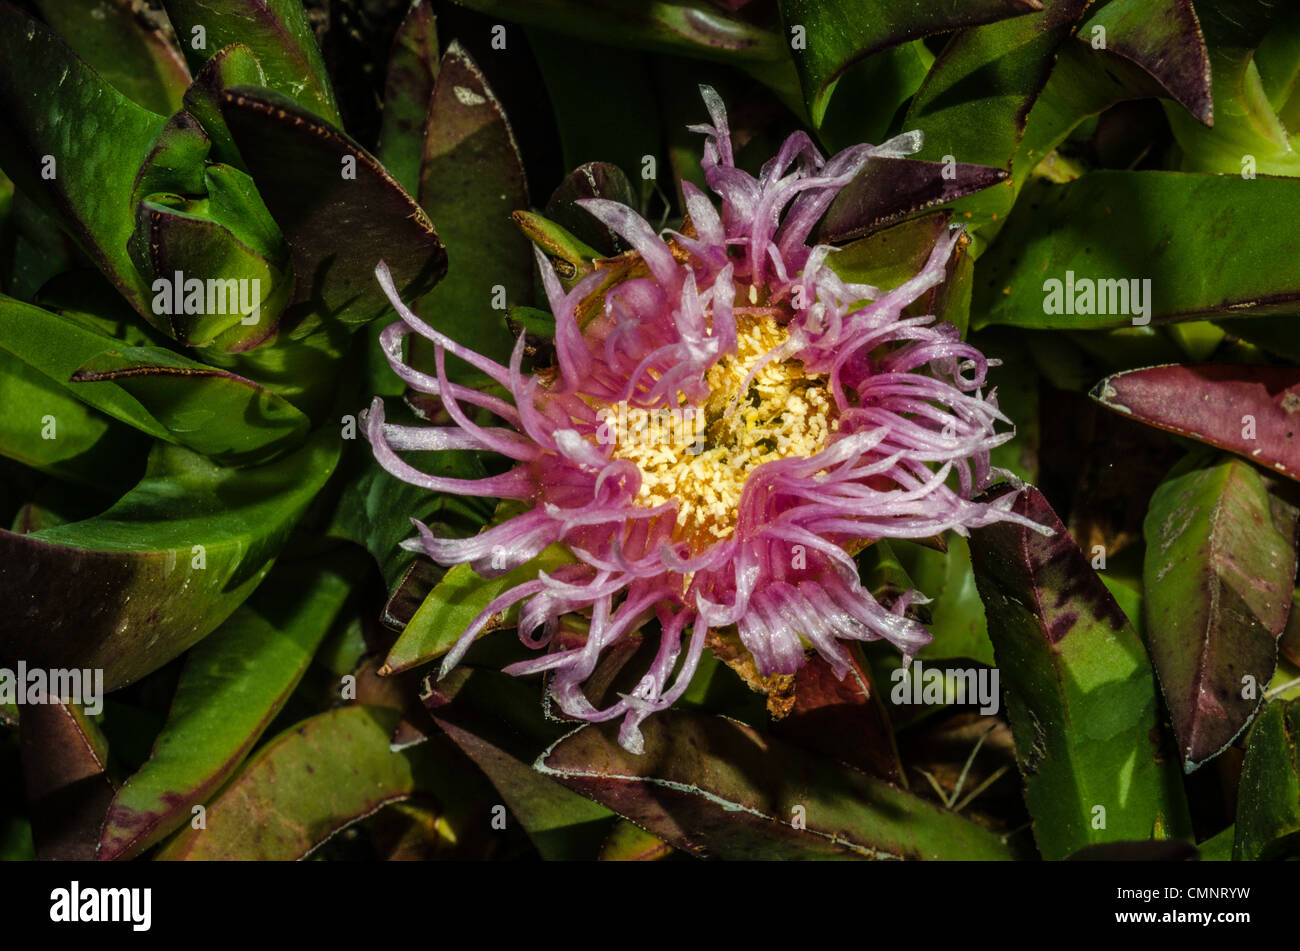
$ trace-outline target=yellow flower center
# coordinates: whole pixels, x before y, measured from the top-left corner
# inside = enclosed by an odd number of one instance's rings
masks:
[[[825,374],[806,374],[799,360],[769,359],[745,385],[752,368],[788,339],[787,329],[765,314],[737,313],[738,353],[721,358],[706,376],[712,394],[702,407],[682,403],[679,409],[639,411],[620,403],[611,408],[610,417],[628,421],[614,442],[613,457],[635,462],[643,477],[636,503],[652,508],[676,499],[679,503],[675,536],[686,539],[695,552],[734,533],[739,503],[747,477],[760,464],[793,456],[808,457],[821,450],[837,424]]]

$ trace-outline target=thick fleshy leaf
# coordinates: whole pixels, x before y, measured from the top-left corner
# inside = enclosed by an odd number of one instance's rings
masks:
[[[490,671],[459,669],[443,680],[426,679],[422,698],[438,726],[484,771],[545,860],[589,860],[594,858],[610,827],[611,811],[532,769],[533,760],[547,747],[567,731],[564,724],[545,718],[535,687],[509,676]]]
[[[973,530],[971,537],[972,562],[989,621],[988,628],[1002,680],[1036,840],[1044,859],[1060,859],[1090,844],[1182,836],[1188,829],[1187,808],[1175,762],[1162,755],[1156,685],[1143,643],[1074,540],[1038,490],[1025,487],[1011,509],[1054,531],[1050,537],[1011,522]],[[991,490],[990,499],[1012,490],[1004,487]]]
[[[123,491],[138,468],[138,460],[148,445],[145,439],[77,399],[62,385],[0,346],[0,404],[7,410],[0,417],[0,455],[42,472],[107,491]]]
[[[291,98],[314,114],[332,123],[340,122],[337,106],[321,54],[300,0],[165,0],[165,8],[196,75],[212,55],[233,43],[240,43],[253,51],[265,72],[268,87]],[[202,43],[197,33],[202,30]]]
[[[1214,121],[1214,110],[1211,92],[1211,71],[1209,55],[1192,0],[1111,0],[1088,19],[1080,30],[1080,39],[1086,42],[1104,38],[1104,49],[1131,61],[1145,71],[1177,102],[1198,120],[1208,125]],[[1099,26],[1104,32],[1099,35],[1096,31]]]
[[[338,129],[327,124],[285,98],[265,90],[236,86],[222,93],[222,113],[258,188],[289,246],[295,275],[294,298],[284,317],[289,333],[296,338],[307,335],[325,321],[357,326],[391,309],[373,274],[379,260],[387,262],[399,290],[407,299],[430,288],[446,270],[446,254],[429,218],[372,155]]]
[[[1147,544],[1144,568],[1147,638],[1185,766],[1189,772],[1216,755],[1244,729],[1256,712],[1276,666],[1277,639],[1286,625],[1296,574],[1296,508],[1269,493],[1267,483],[1249,463],[1228,456],[1208,461],[1194,456],[1174,469],[1153,495],[1144,528]]]
[[[919,39],[885,49],[853,65],[837,79],[818,132],[818,137],[831,153],[863,142],[880,143],[888,139],[899,111],[919,90],[936,58],[923,40]]]
[[[1291,11],[1291,5],[1269,0],[1218,0],[1212,3],[1197,3],[1197,12],[1209,53],[1214,113],[1214,126],[1210,130],[1179,108],[1165,108],[1173,133],[1183,151],[1182,167],[1191,171],[1217,172],[1240,175],[1247,170],[1246,160],[1249,156],[1251,173],[1294,176],[1300,173],[1300,157],[1292,143],[1290,133],[1270,104],[1253,54],[1268,34]]]
[[[644,723],[645,753],[630,754],[617,744],[618,723],[587,725],[559,740],[536,763],[537,770],[594,799],[672,845],[697,856],[730,859],[888,858],[997,860],[1011,858],[1010,848],[996,834],[886,783],[759,732],[734,720],[673,710],[658,713]]]
[[[664,859],[673,854],[674,849],[662,840],[627,820],[620,819],[608,835],[601,849],[599,857],[600,861],[655,861]]]
[[[1300,369],[1288,367],[1266,367],[1223,364],[1195,366],[1169,365],[1130,371],[1110,376],[1098,383],[1090,395],[1104,406],[1139,421],[1228,450],[1300,481],[1300,418],[1295,415],[1300,408]]]
[[[833,242],[857,237],[877,230],[916,213],[957,199],[992,186],[1007,179],[1007,171],[977,165],[955,164],[950,167],[943,163],[891,158],[876,158],[868,161],[861,173],[837,196],[819,225],[819,240]]]
[[[40,703],[23,706],[19,723],[23,773],[37,858],[43,860],[85,861],[93,857],[95,838],[115,788],[108,772],[108,745],[94,721],[75,703]]]
[[[493,359],[506,362],[514,341],[499,310],[498,288],[504,288],[505,304],[531,304],[533,259],[530,248],[513,223],[511,212],[528,206],[528,194],[521,157],[505,114],[478,67],[455,40],[442,59],[429,109],[418,193],[420,204],[436,223],[448,254],[448,276],[415,308],[443,332]],[[412,338],[412,360],[432,356],[419,338]]]
[[[164,30],[167,21],[159,16],[152,20],[129,0],[105,0],[92,4],[79,0],[38,0],[36,5],[43,19],[97,72],[134,101],[154,112],[167,115],[178,109],[191,77],[183,57]]]
[[[215,629],[262,580],[292,527],[332,471],[340,448],[337,434],[323,428],[303,447],[274,463],[251,469],[226,469],[188,450],[159,443],[143,480],[101,516],[24,535],[0,532],[0,609],[9,620],[0,634],[0,662],[23,658],[36,665],[103,668],[108,689],[128,683],[158,668]]]
[[[265,462],[304,440],[311,425],[307,416],[287,401],[247,379],[156,348],[123,348],[99,353],[85,362],[72,376],[73,383],[111,381],[138,400],[141,406],[167,430],[165,438],[231,465],[253,465]]]
[[[210,138],[212,155],[222,162],[246,171],[243,160],[226,124],[221,108],[223,91],[234,86],[265,86],[268,81],[254,53],[244,44],[234,43],[211,56],[196,75],[184,97],[185,110],[196,119]]]
[[[429,594],[388,655],[382,673],[387,674],[402,672],[440,657],[450,649],[474,620],[498,596],[519,584],[536,579],[539,571],[551,572],[574,559],[561,546],[551,546],[530,561],[496,578],[484,580],[467,563],[453,566]],[[485,626],[484,633],[509,626],[519,611],[516,606]]]
[[[155,327],[187,346],[236,353],[262,345],[274,336],[293,288],[288,266],[288,252],[276,236],[273,247],[263,250],[246,232],[238,233],[234,222],[223,221],[218,201],[203,199],[195,201],[158,196],[140,203],[136,213],[137,226],[132,239],[139,268],[155,293],[151,296],[150,317]],[[195,306],[190,302],[191,291],[202,287]],[[227,170],[233,176],[243,175],[232,168]]]
[[[1300,254],[1300,235],[1287,224],[1293,212],[1300,213],[1300,181],[1151,171],[1096,171],[1067,185],[1053,186],[1035,194],[1036,200],[1015,212],[982,262],[973,300],[978,324],[1006,324],[1031,328],[1086,329],[1198,319],[1218,315],[1239,317],[1293,312],[1300,301],[1300,278],[1292,264]],[[1214,241],[1204,241],[1203,221],[1215,221]]]
[[[1246,861],[1293,858],[1300,852],[1300,759],[1297,755],[1297,744],[1300,739],[1300,701],[1278,702],[1268,704],[1251,731],[1245,758],[1242,765],[1232,858]]]
[[[918,158],[941,161],[949,155],[957,162],[1010,170],[1025,131],[1026,117],[1048,79],[1058,49],[1067,38],[1090,0],[1044,0],[1043,12],[967,29],[957,34],[943,50],[914,99],[903,122],[903,129],[921,129],[926,139]],[[1014,192],[1008,188],[989,190],[966,199],[957,206],[975,227],[1006,213],[1014,199]]]
[[[92,261],[103,271],[142,314],[148,310],[147,287],[131,262],[126,248],[133,225],[130,202],[136,175],[166,120],[134,103],[95,73],[54,34],[7,3],[0,3],[0,165],[21,191],[57,219]]]
[[[158,860],[294,860],[301,859],[340,830],[389,804],[410,798],[434,764],[420,746],[394,753],[388,740],[400,717],[399,711],[383,707],[353,705],[321,713],[299,723],[268,742],[206,807],[206,829],[184,828],[156,854]]]
[[[563,287],[568,291],[594,270],[593,260],[602,256],[600,252],[586,244],[560,225],[540,215],[525,211],[516,211],[513,215],[513,220],[521,232],[547,255]],[[511,320],[518,320],[517,314],[539,316],[547,312],[522,305],[511,307]],[[550,323],[553,331],[555,321],[552,316]]]
[[[794,57],[813,124],[819,127],[838,78],[853,64],[883,50],[926,36],[984,24],[1043,10],[1040,0],[972,0],[959,4],[898,3],[893,0],[780,0],[781,15],[789,36],[798,28],[803,31],[803,42],[793,46]]]
[[[434,13],[428,0],[416,0],[411,6],[394,37],[387,67],[382,123],[377,154],[385,167],[404,190],[413,194],[418,191],[430,106],[439,65],[439,52]]]
[[[146,764],[123,784],[107,813],[96,857],[104,861],[135,856],[191,819],[191,807],[203,803],[231,776],[281,709],[306,670],[350,590],[349,577],[332,566],[317,568],[305,563],[278,566],[250,599],[187,656],[166,723]]]
[[[71,396],[143,432],[228,462],[255,463],[306,436],[309,419],[291,404],[249,380],[197,362],[158,347],[120,347],[117,340],[50,311],[0,296],[0,348],[63,387]]]

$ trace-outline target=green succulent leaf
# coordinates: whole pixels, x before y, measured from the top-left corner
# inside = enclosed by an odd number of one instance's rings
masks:
[[[439,51],[435,17],[430,3],[425,0],[416,0],[410,7],[394,37],[387,67],[382,123],[377,154],[385,167],[406,192],[413,194],[418,192],[431,102],[439,66]]]
[[[302,562],[277,566],[250,599],[187,655],[168,717],[148,760],[117,792],[104,823],[96,856],[103,861],[136,856],[190,820],[192,806],[205,804],[239,766],[283,706],[302,677],[350,591],[349,572],[332,565],[316,566]]]
[[[121,347],[117,340],[43,309],[0,296],[0,348],[45,375],[76,399],[151,436],[181,445],[227,463],[248,464],[258,462],[303,439],[309,427],[309,419],[291,404],[248,380],[157,347]]]
[[[782,59],[785,55],[782,38],[719,9],[717,5],[699,0],[668,0],[651,4],[630,0],[456,0],[463,5],[489,15],[554,29],[559,27],[572,34],[599,43],[746,64]]]
[[[0,346],[0,404],[7,410],[0,415],[0,455],[42,472],[106,491],[125,489],[132,474],[131,460],[138,459],[147,447],[147,440],[77,399],[65,386]]]
[[[265,576],[294,524],[331,473],[339,452],[338,434],[320,429],[303,447],[273,463],[251,469],[227,469],[187,449],[158,443],[142,481],[102,515],[24,535],[0,532],[0,605],[11,622],[0,633],[0,659],[27,658],[30,663],[50,666],[103,668],[108,689],[133,681],[154,670],[209,634],[244,601]]]
[[[1036,841],[1044,859],[1060,859],[1090,844],[1181,837],[1188,831],[1187,807],[1174,762],[1161,754],[1156,685],[1143,643],[1074,540],[1038,490],[1026,487],[1013,504],[1012,511],[1054,531],[1050,538],[1016,523],[1000,523],[972,531],[971,548],[975,576],[989,619],[988,630],[1006,691],[1007,705]],[[1008,491],[1005,487],[985,496],[986,501]]]
[[[662,152],[663,138],[649,63],[644,55],[592,44],[576,37],[535,29],[528,29],[529,46],[538,61],[553,108],[563,151],[563,167],[571,170],[590,162],[608,162],[620,168],[638,187],[640,200],[632,202],[633,207],[642,207],[656,180],[645,178],[645,156],[650,156],[657,164]],[[601,81],[593,86],[590,76],[599,74]],[[593,115],[601,116],[601,122],[592,122]]]
[[[184,828],[155,855],[158,860],[295,860],[303,858],[340,830],[389,804],[407,799],[423,785],[436,764],[421,747],[392,752],[389,740],[400,717],[399,711],[380,706],[347,706],[310,717],[269,741],[206,807],[206,829]]]
[[[725,718],[671,710],[659,713],[642,725],[646,750],[640,755],[629,754],[617,744],[618,723],[586,725],[558,741],[534,764],[538,770],[615,811],[666,842],[693,855],[732,859],[954,858],[996,860],[1012,857],[1002,838],[967,819],[943,810],[894,786]]]
[[[1235,860],[1262,860],[1295,857],[1300,849],[1300,760],[1297,756],[1297,741],[1300,736],[1300,702],[1272,702],[1264,709],[1251,731],[1241,772],[1240,789],[1231,857]]]
[[[212,154],[219,161],[246,171],[242,158],[222,114],[221,107],[224,90],[237,86],[263,87],[267,85],[266,76],[254,52],[242,43],[232,43],[209,58],[186,91],[183,100],[185,109],[198,121],[210,138]]]
[[[1096,171],[1072,183],[1028,192],[982,262],[974,300],[977,325],[1004,324],[1030,328],[1092,329],[1130,325],[1136,320],[1160,323],[1222,315],[1238,317],[1294,312],[1300,297],[1300,279],[1291,264],[1300,254],[1300,235],[1285,223],[1300,203],[1300,182],[1287,179],[1244,180],[1239,177],[1155,171]],[[1215,240],[1205,241],[1199,222],[1214,220]],[[1132,292],[1134,280],[1151,282],[1137,285],[1141,308]],[[1065,288],[1072,273],[1073,289]]]
[[[265,73],[267,87],[288,97],[324,120],[337,125],[340,121],[334,95],[320,51],[300,0],[165,0],[165,6],[183,50],[197,76],[212,55],[235,43],[245,45],[255,54]]]
[[[892,0],[781,0],[779,5],[805,97],[814,126],[820,126],[838,78],[854,63],[910,40],[1042,11],[1044,5],[1038,0],[977,0],[944,6],[921,2],[896,2]]]
[[[1239,175],[1244,172],[1294,176],[1300,173],[1300,153],[1296,152],[1288,132],[1269,101],[1254,55],[1273,25],[1287,15],[1287,6],[1270,0],[1219,0],[1198,5],[1197,10],[1208,48],[1212,77],[1214,128],[1207,129],[1182,110],[1168,107],[1166,111],[1172,130],[1183,151],[1183,169],[1190,171],[1218,172]]]
[[[619,819],[607,837],[601,849],[599,857],[600,861],[655,861],[664,859],[673,854],[674,850],[666,842],[625,819]]]
[[[573,561],[573,556],[561,546],[552,545],[530,561],[496,578],[483,579],[467,564],[452,566],[430,593],[389,653],[384,666],[384,673],[397,673],[434,660],[449,651],[478,615],[498,596],[521,583],[536,579],[539,571],[550,572]],[[518,612],[517,606],[484,629],[484,633],[511,625]]]
[[[166,28],[166,20],[158,16],[152,19],[129,0],[105,0],[92,4],[79,0],[37,0],[36,7],[47,24],[57,33],[98,73],[120,91],[145,108],[160,114],[168,114],[178,109],[191,78],[184,59]]]
[[[0,165],[21,191],[53,216],[141,314],[148,313],[148,287],[132,263],[126,247],[133,227],[131,201],[136,175],[167,120],[131,101],[88,67],[54,34],[7,3],[0,3]]]
[[[940,161],[950,155],[957,162],[1010,170],[1025,133],[1027,115],[1049,78],[1059,48],[1073,31],[1089,0],[1044,0],[1044,12],[962,30],[943,50],[909,108],[902,128],[922,130],[926,143],[917,158]],[[1014,192],[1010,188],[987,190],[956,205],[972,226],[979,227],[1006,213],[1014,199]]]
[[[1185,766],[1189,772],[1220,753],[1247,725],[1262,703],[1262,695],[1276,667],[1277,641],[1286,624],[1295,585],[1297,509],[1269,493],[1268,484],[1250,464],[1228,456],[1209,462],[1195,455],[1175,469],[1154,492],[1144,527],[1147,546],[1143,573],[1148,641]]]

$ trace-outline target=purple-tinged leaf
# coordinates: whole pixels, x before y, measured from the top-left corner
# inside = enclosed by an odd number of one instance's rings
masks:
[[[853,663],[842,681],[819,655],[814,655],[796,672],[794,684],[794,704],[787,716],[773,724],[773,733],[799,746],[835,758],[867,773],[906,787],[903,771],[888,714],[868,668],[856,647],[849,651]]]
[[[395,753],[388,741],[400,713],[384,707],[346,706],[306,719],[268,742],[206,807],[206,829],[184,828],[159,851],[158,860],[296,860],[304,857],[342,829],[392,803],[408,799],[431,778],[429,774],[440,765],[429,757],[427,746]]]
[[[617,744],[618,723],[586,725],[558,741],[536,763],[534,768],[603,804],[675,847],[702,858],[748,859],[828,858],[1009,859],[1012,852],[998,835],[896,787],[729,719],[673,710],[658,713],[642,725],[646,750],[640,755],[630,754]]]
[[[1211,71],[1209,55],[1192,0],[1110,0],[1079,29],[1080,41],[1091,43],[1099,26],[1104,30],[1104,49],[1131,61],[1152,77],[1171,97],[1206,126],[1213,125],[1214,112],[1211,90]]]
[[[157,442],[144,478],[108,510],[92,518],[55,526],[26,536],[0,532],[0,666],[24,657],[33,666],[103,668],[106,689],[114,689],[152,672],[209,634],[239,606],[266,575],[294,525],[332,472],[339,453],[338,433],[323,427],[300,448],[270,464],[246,469],[223,468],[196,452]]]
[[[635,207],[637,202],[630,183],[625,173],[618,166],[605,162],[590,162],[578,167],[565,178],[552,194],[545,208],[546,217],[558,223],[579,239],[605,255],[617,254],[627,248],[613,231],[577,204],[580,199],[604,198]]]
[[[1061,859],[1090,844],[1179,836],[1187,829],[1187,809],[1173,757],[1162,756],[1155,680],[1141,638],[1039,490],[1026,486],[1013,503],[1012,511],[1052,530],[1051,536],[1008,521],[971,532],[972,564],[985,608],[1025,789],[1025,800],[1034,819],[1034,834],[1044,859]],[[997,486],[982,498],[987,502],[1015,490]]]
[[[529,304],[532,300],[534,262],[530,247],[514,225],[511,212],[529,205],[527,184],[520,153],[505,113],[482,73],[461,45],[453,40],[443,57],[429,106],[418,192],[419,203],[437,225],[448,256],[448,276],[428,295],[417,302],[416,310],[443,332],[487,356],[506,363],[514,342],[505,321],[492,305],[493,288],[504,287],[506,304]],[[431,349],[412,337],[411,359],[432,373]]]
[[[118,791],[104,821],[96,856],[99,860],[129,859],[189,821],[193,805],[206,803],[238,767],[293,692],[349,592],[348,577],[332,568],[316,571],[303,562],[276,569],[264,585],[217,630],[187,655],[168,717],[147,762]]]
[[[43,703],[26,704],[20,709],[19,724],[23,775],[29,805],[37,859],[46,860],[83,861],[93,858],[98,831],[115,790],[107,769],[108,745],[95,724],[76,703]]]
[[[1129,371],[1109,376],[1096,385],[1090,395],[1100,404],[1143,423],[1222,448],[1277,471],[1291,479],[1300,479],[1300,368],[1213,364],[1198,366],[1168,365]]]
[[[1147,544],[1144,568],[1147,639],[1186,770],[1192,771],[1222,751],[1246,727],[1257,711],[1276,667],[1277,639],[1287,623],[1296,573],[1297,509],[1270,492],[1264,478],[1250,464],[1227,455],[1208,462],[1195,456],[1175,468],[1153,495],[1144,528]]]
[[[819,226],[818,240],[833,242],[848,240],[883,228],[904,218],[984,189],[1006,180],[1009,174],[1002,169],[979,165],[957,164],[950,166],[937,162],[880,157],[869,160],[861,172],[835,199]]]
[[[295,338],[306,335],[323,323],[362,324],[392,309],[375,279],[374,268],[381,259],[387,263],[402,297],[410,298],[430,289],[446,271],[446,252],[428,216],[370,153],[342,132],[283,97],[264,89],[237,86],[222,93],[222,112],[255,183],[290,248],[295,280],[293,300],[281,320]]]
[[[192,38],[196,28],[203,28],[205,44],[196,48],[192,42],[181,43],[195,73],[200,72],[208,58],[233,43],[241,43],[252,50],[265,72],[268,87],[283,96],[289,96],[312,114],[332,123],[340,122],[335,98],[320,50],[302,4],[296,0],[166,0],[167,13],[180,37]]]

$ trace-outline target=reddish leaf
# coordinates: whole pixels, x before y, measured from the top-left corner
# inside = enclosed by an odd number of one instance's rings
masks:
[[[1292,479],[1300,480],[1300,395],[1300,368],[1229,365],[1168,365],[1115,374],[1101,381],[1090,394],[1101,404],[1147,424],[1217,446],[1274,469]]]
[[[774,732],[804,747],[826,754],[881,778],[906,786],[888,716],[866,665],[856,649],[851,651],[853,665],[843,680],[838,679],[828,664],[816,654],[795,674],[794,705],[789,715],[774,725]]]
[[[85,861],[93,859],[100,826],[116,789],[106,771],[107,745],[91,720],[76,704],[40,703],[24,706],[19,714],[23,776],[30,806],[37,859]]]
[[[946,163],[894,158],[873,158],[833,202],[819,228],[819,241],[842,241],[874,231],[916,213],[982,190],[1007,179],[1005,170],[980,165],[956,164],[950,167]]]

